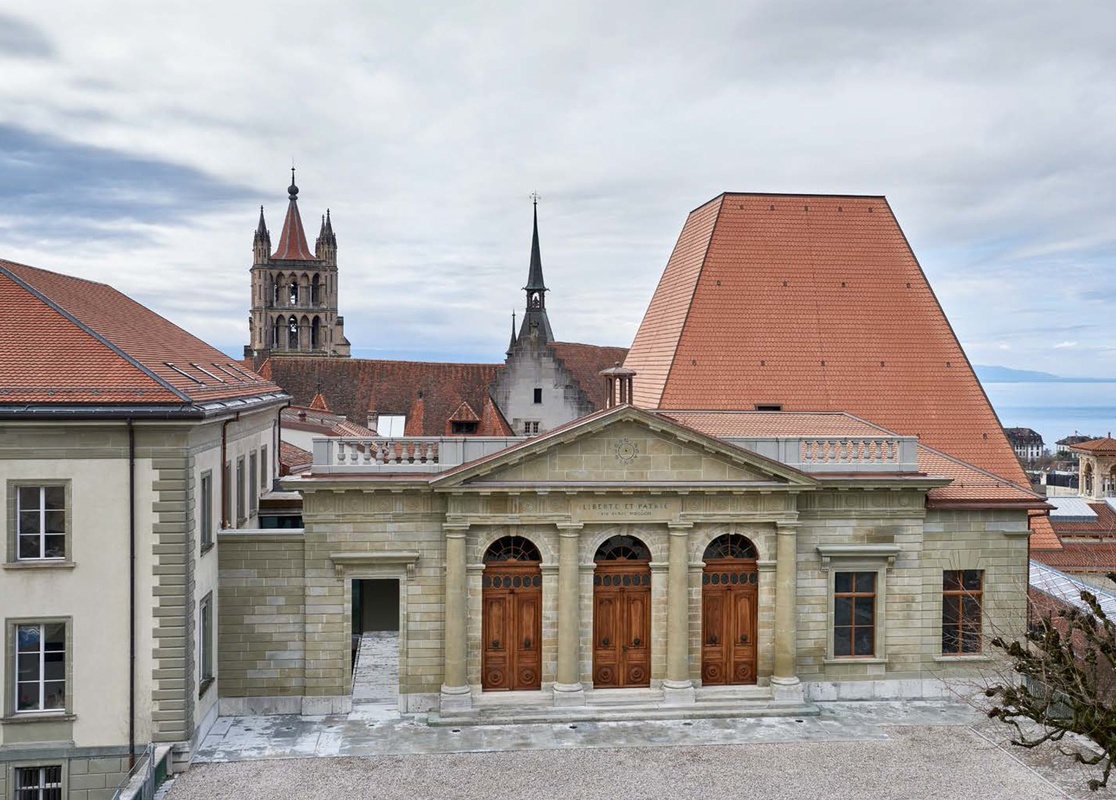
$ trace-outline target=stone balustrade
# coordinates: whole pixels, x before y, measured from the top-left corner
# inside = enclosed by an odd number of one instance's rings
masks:
[[[314,439],[314,474],[436,473],[496,452],[524,441],[524,437],[445,436],[441,437],[331,437]],[[729,443],[806,472],[917,472],[917,437],[880,435],[867,437],[743,437],[726,439]]]
[[[449,436],[445,437],[340,437],[318,438],[314,440],[313,473],[319,474],[368,473],[432,473],[439,472],[496,452],[523,441],[525,437],[505,437]]]

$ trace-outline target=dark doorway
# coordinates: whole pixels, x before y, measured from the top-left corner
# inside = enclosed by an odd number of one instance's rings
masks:
[[[374,631],[399,631],[399,581],[394,579],[352,580],[352,654],[354,661],[363,633]]]

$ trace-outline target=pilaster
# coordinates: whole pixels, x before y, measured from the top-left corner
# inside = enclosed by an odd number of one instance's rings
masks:
[[[466,663],[467,641],[466,631],[467,617],[466,576],[466,538],[468,524],[446,524],[442,525],[446,538],[444,681],[441,687],[441,710],[446,711],[459,711],[471,708],[470,690],[467,681]]]
[[[558,625],[558,661],[556,681],[553,687],[555,706],[585,705],[585,694],[580,679],[580,660],[579,643],[580,629],[579,566],[580,524],[559,524]]]
[[[774,673],[771,679],[774,701],[803,703],[803,690],[797,674],[797,636],[796,625],[797,603],[797,522],[778,522],[776,540],[775,656],[774,663]]]
[[[664,701],[669,704],[693,703],[695,699],[694,687],[689,677],[688,574],[688,552],[691,523],[669,523],[667,607],[667,672],[663,683]]]

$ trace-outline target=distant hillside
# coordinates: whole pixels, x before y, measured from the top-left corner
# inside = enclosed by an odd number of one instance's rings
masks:
[[[1116,383],[1116,378],[1076,377],[1062,377],[1049,373],[1037,371],[1015,369],[994,365],[972,365],[978,377],[982,382],[993,383],[1041,383],[1045,382],[1060,383]]]

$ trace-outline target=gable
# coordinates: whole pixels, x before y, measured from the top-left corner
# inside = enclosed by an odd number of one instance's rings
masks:
[[[672,434],[670,429],[654,429],[641,421],[620,419],[568,440],[558,437],[548,446],[542,440],[540,446],[524,451],[521,458],[502,459],[494,457],[491,469],[478,471],[463,482],[470,485],[511,482],[546,483],[610,483],[641,482],[698,484],[710,482],[769,483],[796,483],[786,469],[773,470],[765,459],[718,443],[710,444]],[[802,475],[802,483],[811,482]]]

